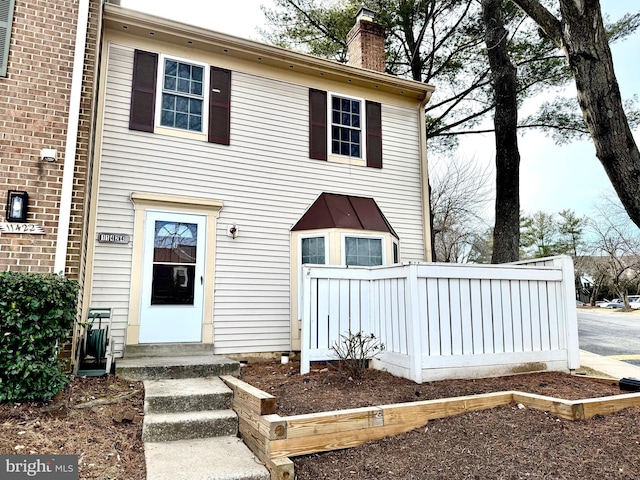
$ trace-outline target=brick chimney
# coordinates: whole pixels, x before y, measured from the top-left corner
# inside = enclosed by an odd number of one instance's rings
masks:
[[[363,7],[359,11],[356,17],[356,22],[354,26],[347,35],[348,57],[348,65],[380,72],[385,72],[385,35],[384,28],[378,24],[374,22],[374,12]]]

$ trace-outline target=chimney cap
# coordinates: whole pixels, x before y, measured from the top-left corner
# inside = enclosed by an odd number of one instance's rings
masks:
[[[363,20],[373,22],[375,17],[375,12],[363,6],[364,7],[361,7],[356,16],[356,22]]]

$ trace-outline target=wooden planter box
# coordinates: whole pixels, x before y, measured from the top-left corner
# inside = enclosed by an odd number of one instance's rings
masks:
[[[516,391],[509,391],[352,409],[282,417],[276,414],[276,398],[234,377],[224,375],[223,380],[234,392],[233,407],[239,417],[239,426],[241,437],[253,452],[269,469],[272,480],[294,480],[293,463],[289,457],[352,447],[388,436],[406,432],[427,424],[429,420],[516,403],[522,404],[529,408],[548,412],[562,418],[572,420],[585,420],[597,415],[612,413],[629,407],[640,406],[640,393],[634,393],[573,401]],[[597,380],[618,384],[615,380]]]

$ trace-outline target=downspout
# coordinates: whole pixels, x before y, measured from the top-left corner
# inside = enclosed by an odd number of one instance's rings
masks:
[[[78,16],[70,97],[69,108],[69,119],[67,129],[62,182],[60,200],[56,246],[54,265],[54,273],[65,273],[73,188],[73,183],[77,145],[84,62],[89,15],[89,8],[90,0],[79,0]]]
[[[425,97],[420,104],[418,111],[418,122],[420,134],[420,163],[423,212],[423,227],[424,249],[424,260],[428,262],[432,262],[431,223],[431,215],[430,194],[428,172],[427,151],[427,144],[425,120],[425,107],[431,97],[433,90],[426,93]]]

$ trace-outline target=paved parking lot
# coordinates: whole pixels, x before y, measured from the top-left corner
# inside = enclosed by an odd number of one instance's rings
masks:
[[[580,348],[593,353],[614,358],[640,367],[640,311],[628,312],[597,308],[588,309],[578,308],[578,317],[579,339]]]

